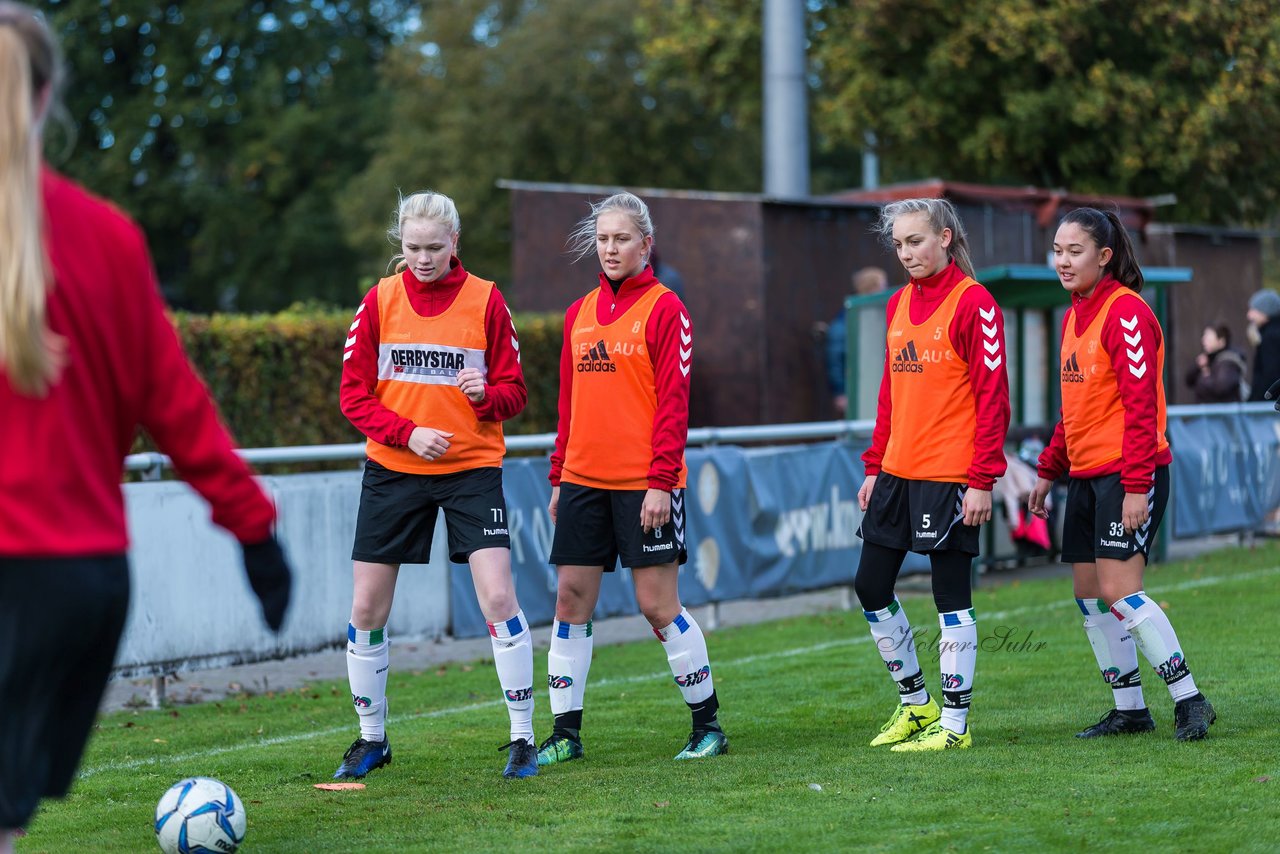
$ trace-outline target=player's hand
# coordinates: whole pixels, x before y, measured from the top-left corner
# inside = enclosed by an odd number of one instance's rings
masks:
[[[1139,493],[1126,493],[1122,505],[1122,523],[1127,534],[1131,534],[1147,522],[1149,516],[1147,495]]]
[[[456,380],[459,388],[472,402],[479,403],[483,401],[486,395],[484,375],[477,368],[464,368],[458,372]]]
[[[550,500],[548,508],[550,519],[553,525],[557,522],[558,501],[560,493],[560,486],[553,486]]]
[[[1046,499],[1053,485],[1053,481],[1043,478],[1038,478],[1028,497],[1028,509],[1033,515],[1047,520],[1049,515],[1046,504]]]
[[[649,488],[646,492],[642,504],[640,518],[642,528],[646,534],[665,525],[671,519],[671,493],[664,490]]]
[[[968,526],[976,527],[992,519],[992,495],[991,490],[982,490],[971,487],[965,491],[962,506],[964,516],[963,523]]]
[[[863,484],[859,490],[857,496],[860,508],[864,513],[867,509],[877,479],[877,475],[867,475]]]
[[[409,450],[420,457],[430,461],[437,459],[445,453],[450,446],[449,440],[454,434],[450,432],[441,431],[426,427],[416,427],[411,433],[408,444]]]
[[[265,622],[272,631],[278,632],[282,624],[290,601],[292,584],[292,573],[281,548],[275,537],[271,535],[264,541],[243,546],[243,561],[250,586],[260,601]]]
[[[1277,379],[1264,394],[1266,400],[1275,400],[1275,407],[1277,411],[1280,411],[1280,379]]]

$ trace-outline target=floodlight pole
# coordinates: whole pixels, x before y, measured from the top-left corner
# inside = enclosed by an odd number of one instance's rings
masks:
[[[807,60],[806,55],[806,9],[804,0],[765,0],[763,30],[764,70],[764,191],[767,196],[778,198],[804,198],[810,194]]]

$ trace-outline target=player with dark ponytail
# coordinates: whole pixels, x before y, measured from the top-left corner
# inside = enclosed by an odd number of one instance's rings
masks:
[[[1217,714],[1197,688],[1180,643],[1164,610],[1143,591],[1143,573],[1168,501],[1171,454],[1166,436],[1165,341],[1157,318],[1139,294],[1144,279],[1127,232],[1116,213],[1082,207],[1069,213],[1058,227],[1053,246],[1056,270],[1073,303],[1063,321],[1061,355],[1062,415],[1051,440],[1038,462],[1039,479],[1029,498],[1030,511],[1046,519],[1045,499],[1054,480],[1066,473],[1070,478],[1065,514],[1062,559],[1072,564],[1076,602],[1083,613],[1085,631],[1104,679],[1112,690],[1114,706],[1100,721],[1077,734],[1081,738],[1152,731],[1156,725],[1143,699],[1137,655],[1139,649],[1166,683],[1175,703],[1175,737],[1181,740],[1203,739]]]

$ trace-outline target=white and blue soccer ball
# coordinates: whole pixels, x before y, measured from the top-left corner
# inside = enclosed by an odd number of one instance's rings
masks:
[[[228,785],[215,779],[203,777],[193,777],[176,782],[161,798],[156,807],[155,828],[160,848],[167,854],[197,854],[234,852],[245,837],[246,817],[242,801]]]

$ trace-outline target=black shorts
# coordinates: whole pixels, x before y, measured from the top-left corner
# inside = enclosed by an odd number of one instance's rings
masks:
[[[127,616],[130,583],[127,559],[123,556],[85,558],[0,559],[0,693],[0,812],[0,829],[25,827],[42,797],[63,797],[68,791],[91,733]]]
[[[472,553],[483,548],[510,548],[506,508],[500,468],[482,468],[442,475],[420,475],[393,471],[372,460],[366,460],[352,555],[353,560],[380,564],[428,563],[439,509],[444,508],[450,561],[465,564]]]
[[[979,554],[979,526],[968,526],[963,523],[963,499],[968,484],[904,479],[882,471],[876,481],[868,506],[858,533],[866,541],[889,548],[922,553],[933,551],[956,551],[971,555]]]
[[[1170,479],[1168,466],[1157,466],[1153,485],[1147,495],[1149,519],[1141,528],[1131,534],[1123,531],[1122,508],[1125,493],[1119,473],[1086,479],[1069,480],[1065,509],[1061,560],[1066,563],[1093,563],[1099,558],[1124,561],[1139,553],[1148,561],[1157,530],[1162,520],[1169,499]]]
[[[671,518],[666,525],[645,534],[640,523],[640,513],[646,490],[607,490],[562,482],[559,495],[555,533],[549,562],[553,565],[600,566],[611,572],[620,561],[624,567],[633,568],[675,563],[684,564],[687,560],[685,537],[684,489],[674,489],[671,494]]]

